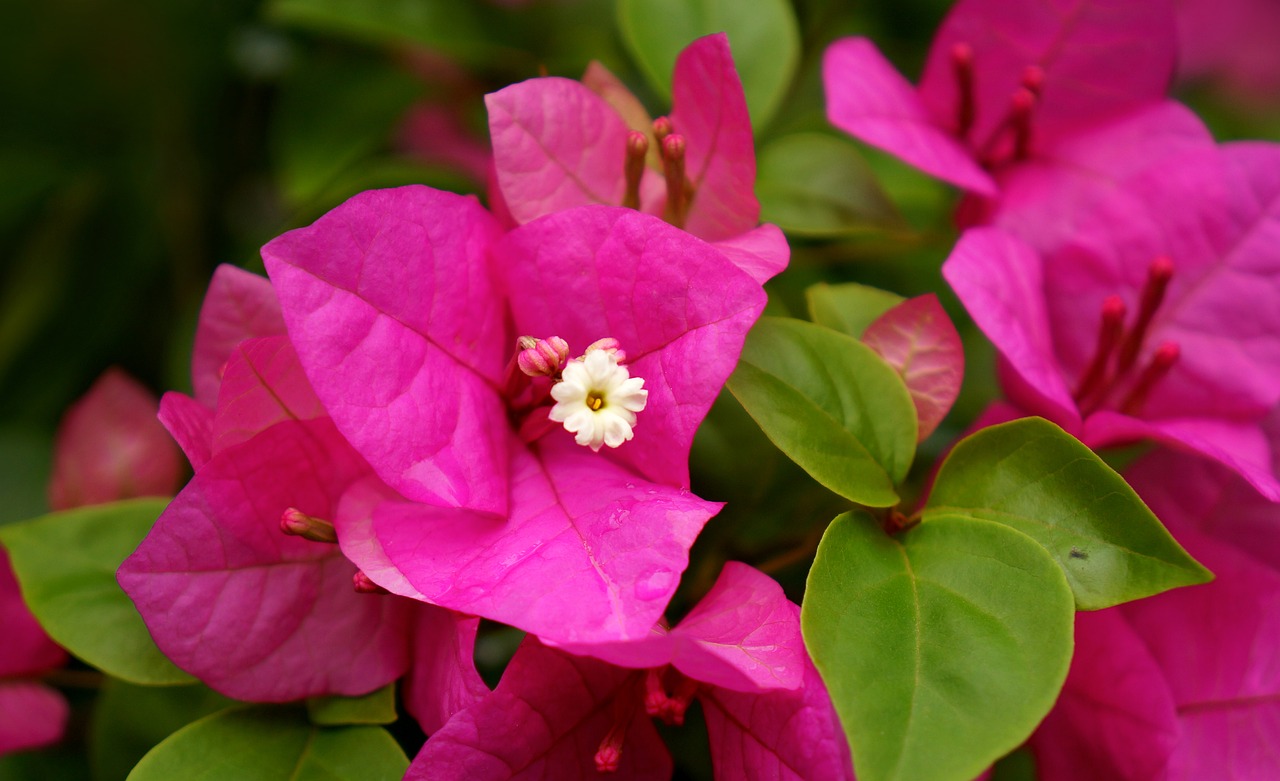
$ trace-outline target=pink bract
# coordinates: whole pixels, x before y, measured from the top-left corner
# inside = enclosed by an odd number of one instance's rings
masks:
[[[142,545],[122,565],[117,577],[140,611],[160,649],[176,664],[223,693],[244,700],[284,701],[322,694],[361,695],[401,676],[409,662],[408,624],[411,602],[358,594],[351,587],[356,568],[342,556],[339,547],[287,536],[279,530],[282,511],[294,507],[314,517],[333,518],[343,490],[369,470],[326,419],[282,422],[213,456],[166,510]]]
[[[686,708],[695,696],[706,714],[716,775],[720,779],[852,779],[850,754],[834,710],[799,636],[799,610],[770,578],[744,564],[728,563],[713,589],[685,619],[670,631],[657,626],[648,638],[632,642],[573,648],[613,662],[584,658],[527,639],[517,652],[493,694],[453,718],[422,749],[406,778],[422,779],[450,775],[481,779],[559,778],[581,777],[592,762],[615,761],[618,778],[669,779],[671,762],[649,719],[656,716],[671,724],[682,724]],[[537,725],[516,730],[511,724]]]
[[[359,195],[310,226],[282,236],[263,250],[297,354],[319,400],[345,438],[387,485],[364,498],[365,512],[335,518],[344,551],[371,579],[392,592],[514,625],[555,642],[594,642],[643,636],[661,615],[687,563],[688,547],[717,506],[687,493],[688,459],[693,433],[735,364],[745,335],[765,302],[758,284],[711,246],[648,215],[620,208],[585,207],[552,213],[500,237],[496,223],[471,199],[416,186]],[[644,378],[649,396],[632,441],[600,455],[576,446],[567,431],[547,425],[545,406],[527,406],[526,390],[513,390],[509,371],[517,335],[560,336],[577,353],[606,336],[620,341],[632,376]]]
[[[1274,109],[1280,84],[1280,52],[1272,44],[1280,24],[1280,7],[1268,0],[1176,0],[1179,41],[1179,78],[1207,82],[1241,108],[1259,110]]]
[[[638,181],[636,209],[662,216],[670,206],[658,153],[660,143],[649,126],[635,126],[648,120],[642,106],[603,66],[593,63],[582,83],[562,78],[537,78],[513,85],[487,96],[499,198],[518,225],[563,209],[592,204],[623,205],[627,190],[625,174],[629,133],[640,132],[648,138],[649,151]],[[680,226],[708,242],[727,242],[726,254],[761,283],[786,267],[790,251],[775,228],[767,239],[743,239],[758,227],[760,208],[754,193],[755,170],[754,142],[745,100],[726,36],[722,33],[694,40],[677,58],[673,75],[673,105],[669,123],[684,142],[685,176],[692,195],[686,218],[675,219]]]
[[[352,583],[358,569],[343,557],[338,546],[288,536],[281,531],[281,515],[289,508],[327,520],[340,514],[349,494],[363,488],[373,472],[337,432],[304,376],[292,346],[283,335],[244,338],[284,330],[267,280],[225,266],[216,276],[202,311],[197,352],[205,351],[205,365],[219,365],[207,388],[216,394],[213,409],[178,393],[165,395],[170,430],[184,422],[179,438],[193,458],[196,476],[163,513],[148,537],[120,568],[118,580],[136,604],[158,645],[174,662],[218,690],[241,699],[275,701],[330,694],[363,694],[400,676],[408,665],[411,642],[431,643],[434,629],[442,643],[453,637],[449,613],[403,600],[355,593]],[[416,641],[411,640],[414,621],[419,628]],[[259,305],[242,306],[247,296]]]
[[[39,747],[55,742],[61,738],[69,713],[67,701],[56,691],[32,679],[66,662],[67,654],[47,636],[25,605],[6,552],[0,547],[0,627],[4,627],[4,642],[0,646],[0,755]]]
[[[1017,163],[1052,156],[1056,147],[1073,136],[1162,102],[1172,76],[1175,48],[1172,6],[1168,0],[1116,2],[1090,0],[965,0],[955,5],[936,34],[918,89],[901,76],[868,39],[847,38],[836,41],[825,54],[823,72],[830,121],[837,127],[941,179],[981,195],[993,196],[998,188],[992,177]]]
[[[919,423],[917,439],[922,442],[937,428],[956,400],[963,380],[964,368],[963,347],[958,333],[935,295],[930,294],[908,300],[890,309],[870,324],[861,339],[899,372],[908,388],[915,406]]]
[[[1232,472],[1211,462],[1164,450],[1143,459],[1127,472],[1128,479],[1191,554],[1216,573],[1215,582],[1176,590],[1080,619],[1077,625],[1077,654],[1061,700],[1032,740],[1044,779],[1078,778],[1081,771],[1118,778],[1272,778],[1280,771],[1274,748],[1280,735],[1280,671],[1273,654],[1280,634],[1280,504],[1268,501]]]
[[[181,460],[173,442],[156,420],[158,401],[148,390],[119,369],[106,370],[82,398],[65,413],[57,434],[52,474],[48,488],[50,507],[59,510],[141,496],[173,494],[179,486],[182,469]]]
[[[944,266],[944,274],[985,333],[994,341],[1005,363],[1004,383],[1011,400],[1027,412],[1047,416],[1095,448],[1148,437],[1200,453],[1230,466],[1269,496],[1280,498],[1270,447],[1258,425],[1280,398],[1280,255],[1273,250],[1280,238],[1280,146],[1242,143],[1182,156],[1174,173],[1147,171],[1100,199],[1079,223],[1072,241],[1041,254],[1009,234],[989,228],[967,231]],[[1137,328],[1144,299],[1159,289],[1145,328]],[[1124,336],[1101,337],[1111,316],[1123,319]],[[1122,369],[1123,343],[1132,337],[1138,349]]]

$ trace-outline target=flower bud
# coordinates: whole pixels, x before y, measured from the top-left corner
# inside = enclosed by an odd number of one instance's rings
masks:
[[[546,339],[539,339],[528,336],[521,336],[517,343],[520,352],[517,357],[518,366],[523,373],[531,377],[557,375],[568,359],[569,348],[567,342],[559,337],[553,336]]]
[[[330,543],[337,543],[338,541],[334,525],[328,521],[310,516],[295,508],[287,508],[280,518],[280,530],[287,535],[301,537],[310,541]]]

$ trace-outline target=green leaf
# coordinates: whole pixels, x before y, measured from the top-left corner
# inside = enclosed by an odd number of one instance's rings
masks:
[[[94,708],[89,733],[89,750],[95,779],[123,779],[146,753],[175,731],[197,719],[228,707],[233,701],[201,685],[156,687],[134,685],[109,677],[104,683]]]
[[[839,516],[825,533],[809,576],[801,617],[805,642],[828,688],[851,745],[859,781],[915,780],[968,781],[1025,739],[1051,707],[1067,673],[1072,650],[1074,613],[1071,592],[1060,569],[1032,539],[999,524],[962,518],[917,526],[898,539],[885,535],[865,512]]]
[[[395,721],[397,717],[394,683],[359,697],[347,697],[335,696],[310,698],[306,702],[309,719],[314,724],[325,726],[336,726],[352,724],[374,725],[389,724]]]
[[[656,92],[669,100],[675,60],[680,51],[696,38],[721,31],[727,32],[736,67],[742,82],[753,127],[759,129],[765,126],[777,109],[793,78],[799,61],[800,40],[797,21],[787,0],[755,0],[747,11],[735,0],[618,0],[618,19],[623,38],[630,52]]]
[[[761,202],[761,221],[774,223],[790,234],[824,237],[839,236],[905,225],[863,158],[850,143],[823,133],[802,132],[775,139],[760,151],[755,192]]]
[[[174,779],[193,779],[239,781],[378,781],[399,781],[410,764],[395,740],[383,728],[373,726],[321,727],[310,724],[300,709],[265,706],[226,710],[204,718],[181,729],[149,752],[128,777],[128,781],[170,781]]]
[[[45,630],[58,643],[89,664],[113,676],[135,683],[158,685],[193,682],[194,678],[174,666],[155,646],[138,612],[116,582],[115,573],[122,561],[137,547],[168,502],[168,498],[144,498],[75,509],[1,527],[0,541],[8,551],[25,600]]]
[[[830,284],[823,282],[807,288],[805,292],[810,319],[818,324],[860,339],[868,326],[888,310],[906,300],[897,294],[856,283]]]
[[[963,517],[987,520],[1006,525],[1032,537],[1054,557],[1065,572],[1080,610],[1095,610],[1162,592],[1171,588],[1209,581],[1213,576],[1183,550],[1125,481],[1084,445],[1052,423],[1039,418],[1027,418],[981,430],[958,444],[942,466],[923,515],[925,521],[945,517]]]
[[[893,487],[906,476],[914,454],[917,422],[913,403],[899,375],[873,351],[850,336],[799,320],[765,317],[750,332],[739,364],[727,386],[774,444],[824,486],[852,501],[870,506],[887,507],[899,502]]]

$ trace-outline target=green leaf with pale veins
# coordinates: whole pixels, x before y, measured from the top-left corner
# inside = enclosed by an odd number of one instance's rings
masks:
[[[736,67],[741,79],[753,127],[761,129],[775,113],[793,78],[799,62],[800,38],[794,11],[786,0],[752,0],[749,13],[737,0],[618,0],[618,20],[624,41],[656,93],[669,100],[675,61],[680,51],[696,38],[722,31],[727,34]]]
[[[1072,652],[1074,611],[1071,591],[1060,569],[1037,543],[1019,532],[988,521],[957,519],[914,527],[899,538],[887,536],[867,514],[859,512],[839,516],[825,533],[808,579],[801,620],[806,645],[829,690],[851,745],[855,770],[860,781],[968,781],[1027,738],[1052,705],[1065,678]]]
[[[390,684],[368,694],[358,697],[327,696],[309,698],[306,702],[308,715],[312,723],[325,726],[335,726],[353,724],[380,725],[393,723],[397,718],[395,694],[395,684]]]
[[[905,298],[891,292],[856,283],[831,284],[823,282],[809,287],[805,292],[809,316],[813,322],[860,339],[870,324],[890,309],[904,302]]]
[[[174,666],[156,647],[139,614],[116,580],[115,573],[122,561],[136,548],[170,500],[166,498],[144,498],[86,507],[55,513],[0,528],[0,543],[7,549],[26,603],[47,633],[58,643],[89,664],[117,678],[139,684],[160,685],[192,682],[196,679]]]
[[[302,709],[259,706],[229,709],[201,719],[176,732],[147,754],[128,777],[128,781],[171,781],[175,779],[210,781],[371,781],[399,781],[410,764],[397,743],[383,728],[373,726],[321,727],[309,723]]]
[[[1209,581],[1213,576],[1186,553],[1126,482],[1091,450],[1057,426],[1040,418],[1026,418],[981,430],[958,444],[942,466],[923,514],[926,524],[935,519],[959,517],[987,520],[1009,526],[1036,540],[1058,561],[1072,587],[1079,610],[1094,610],[1145,597],[1176,587]]]
[[[899,502],[894,486],[905,477],[914,456],[917,421],[914,406],[901,377],[871,349],[850,336],[799,320],[765,317],[751,330],[738,366],[726,385],[767,436],[783,452],[824,486],[852,501],[875,507],[889,507]]]

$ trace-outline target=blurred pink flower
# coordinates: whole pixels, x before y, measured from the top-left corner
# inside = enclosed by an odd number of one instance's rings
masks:
[[[67,653],[47,636],[25,605],[6,553],[0,548],[0,624],[4,633],[4,641],[0,645],[0,755],[41,747],[56,742],[61,738],[70,712],[67,703],[60,693],[35,679],[43,673],[61,666],[67,660]]]
[[[181,458],[171,438],[156,419],[159,402],[148,390],[119,369],[113,367],[104,372],[85,395],[66,411],[57,433],[52,474],[48,488],[50,507],[59,510],[141,496],[167,496],[177,492],[182,476]]]
[[[846,38],[834,42],[825,54],[823,74],[831,123],[865,142],[882,148],[934,176],[981,195],[995,196],[997,189],[992,173],[1035,156],[1052,156],[1055,146],[1077,134],[1162,103],[1173,74],[1175,55],[1174,19],[1170,0],[1130,0],[1121,3],[1092,0],[962,0],[953,7],[936,34],[918,87],[909,84],[866,38]]]
[[[1215,459],[1238,472],[1268,497],[1280,498],[1280,483],[1261,423],[1280,399],[1280,178],[1280,146],[1243,142],[1180,157],[1177,168],[1150,171],[1101,197],[1065,244],[1040,254],[1009,233],[986,227],[965,232],[942,271],[977,323],[1000,350],[1004,391],[1021,412],[1048,417],[1094,448],[1152,439]]]
[[[1280,33],[1280,5],[1272,0],[1175,0],[1179,48],[1178,76],[1187,81],[1206,81],[1245,109],[1276,108],[1280,103],[1280,47],[1275,46]]]

